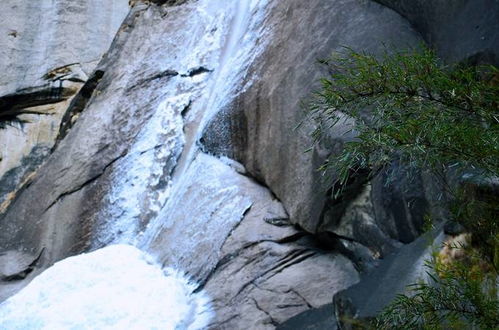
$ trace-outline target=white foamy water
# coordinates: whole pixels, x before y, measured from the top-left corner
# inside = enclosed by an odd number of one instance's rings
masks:
[[[150,42],[179,45],[162,49],[168,56],[151,57],[155,68],[175,68],[180,74],[159,87],[164,96],[158,107],[145,124],[126,155],[114,165],[111,179],[112,185],[99,211],[97,228],[91,246],[95,248],[108,244],[134,244],[141,240],[140,233],[149,222],[153,222],[167,202],[180,188],[173,183],[181,179],[199,151],[197,143],[207,122],[242,89],[248,67],[258,55],[261,48],[256,41],[260,38],[267,0],[200,0],[177,19],[187,22],[181,29],[168,32],[154,31]],[[210,72],[190,77],[185,76],[192,68],[204,67]],[[188,104],[191,108],[184,119],[180,113]],[[151,237],[155,234],[147,229],[147,236]],[[150,100],[144,99],[145,104]]]
[[[98,217],[102,222],[98,224],[92,247],[121,243],[140,245],[144,250],[170,262],[166,266],[177,266],[188,272],[191,265],[178,265],[171,260],[190,258],[193,250],[200,242],[191,236],[210,232],[203,241],[207,260],[195,260],[195,269],[204,274],[210,266],[226,237],[238,222],[251,203],[237,187],[229,167],[210,157],[203,157],[196,143],[211,118],[252,82],[247,75],[249,66],[259,55],[264,46],[264,24],[267,0],[200,0],[184,18],[188,32],[173,30],[170,35],[155,31],[151,38],[163,43],[181,40],[181,45],[152,60],[157,68],[174,69],[180,73],[160,88],[164,95],[136,137],[125,156],[114,164],[111,176],[112,188],[104,199]],[[34,279],[26,288],[0,305],[0,329],[203,329],[213,315],[208,306],[209,299],[201,293],[193,293],[195,286],[177,272],[169,268],[163,270],[147,255],[130,245],[113,245],[88,254],[79,255],[59,262]],[[196,67],[206,67],[210,72],[187,78],[184,74]],[[173,222],[180,226],[171,237],[163,234]],[[155,239],[161,241],[171,238],[168,244],[152,249],[150,245]],[[150,222],[144,233],[138,233],[146,222]],[[201,188],[188,192],[195,182]],[[190,109],[184,117],[182,111],[192,103]],[[196,166],[207,170],[194,172]],[[176,258],[163,258],[173,254]]]
[[[212,316],[207,299],[202,293],[193,293],[194,287],[178,273],[170,269],[161,269],[150,257],[134,247],[126,245],[112,245],[94,252],[65,259],[55,264],[33,280],[28,286],[0,305],[0,329],[51,329],[181,329],[192,330],[205,328]]]

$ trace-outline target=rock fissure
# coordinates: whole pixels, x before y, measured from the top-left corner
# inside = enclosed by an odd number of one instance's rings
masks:
[[[17,281],[25,279],[30,273],[32,273],[35,268],[35,267],[40,260],[45,249],[43,247],[31,263],[22,269],[10,274],[6,274],[2,276],[0,276],[0,280],[6,282]]]
[[[286,269],[307,259],[315,255],[317,252],[311,252],[307,254],[307,250],[296,250],[292,252],[287,256],[281,259],[281,261],[277,263],[277,265],[266,270],[259,274],[251,280],[246,282],[238,291],[233,297],[233,299],[241,294],[247,287],[251,285],[255,285],[256,281],[264,277],[266,281],[267,280]],[[271,274],[267,277],[265,276]]]
[[[257,300],[252,297],[250,298],[254,303],[255,307],[260,311],[264,313],[268,318],[270,322],[273,326],[276,326],[280,324],[271,316],[271,314],[264,309],[258,304]]]
[[[161,80],[161,79],[174,77],[179,75],[180,74],[176,71],[172,70],[166,70],[151,76],[141,79],[137,82],[133,84],[133,85],[127,88],[127,91],[131,91],[137,88],[141,88],[148,84],[149,83],[157,80]]]
[[[308,308],[313,308],[313,306],[308,302],[306,298],[302,296],[299,292],[292,288],[288,289],[290,290],[284,291],[287,293],[291,292],[300,298],[304,301]]]
[[[281,262],[278,262],[278,264],[267,271],[260,276],[261,277],[273,272],[273,274],[268,278],[272,277],[281,272],[285,269],[297,264],[317,254],[317,251],[311,251],[307,249],[303,249],[291,253],[289,257],[283,258]]]
[[[38,106],[52,104],[62,102],[66,100],[74,93],[74,89],[67,88],[62,86],[62,82],[60,82],[57,87],[50,84],[43,86],[30,88],[18,91],[18,92],[0,97],[0,123],[20,121],[18,122],[24,122],[17,116],[24,114],[49,115],[52,113],[29,109]]]
[[[245,217],[251,209],[253,205],[253,203],[250,203],[247,208],[243,210],[242,211],[241,219],[234,225],[225,238],[221,246],[223,247],[227,241],[232,235],[235,231],[236,230],[237,230],[244,220]]]
[[[56,149],[58,145],[67,134],[74,125],[80,113],[83,112],[92,97],[105,73],[104,71],[100,70],[96,70],[90,79],[87,80],[78,93],[71,102],[63,116],[59,127],[59,131],[54,145],[52,149],[52,153]]]
[[[182,77],[191,77],[205,73],[210,73],[214,71],[213,69],[209,69],[203,66],[198,66],[200,67],[193,68],[188,70],[187,73],[179,75]]]
[[[242,255],[243,252],[256,246],[263,243],[286,244],[295,242],[300,239],[310,234],[303,232],[301,232],[276,240],[265,239],[252,242],[245,244],[240,248],[235,251],[224,256],[220,259],[212,270],[208,274],[204,280],[200,283],[195,292],[202,290],[206,284],[211,278],[222,270],[233,260]],[[242,266],[240,270],[247,266],[251,262],[255,261],[255,258],[251,259]],[[229,235],[227,238],[231,237]]]

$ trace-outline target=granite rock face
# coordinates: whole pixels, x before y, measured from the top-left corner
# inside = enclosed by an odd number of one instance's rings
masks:
[[[3,46],[0,50],[0,119],[14,119],[14,122],[3,122],[0,131],[0,214],[15,196],[15,192],[24,184],[48,155],[58,136],[60,123],[72,101],[108,48],[129,9],[126,0],[96,1],[15,1],[8,0],[0,2],[0,42]],[[77,118],[67,118],[71,121]]]
[[[317,59],[326,58],[346,45],[362,50],[377,52],[383,49],[383,42],[400,47],[416,46],[421,41],[417,34],[404,19],[389,9],[374,3],[341,0],[337,1],[310,1],[306,4],[292,1],[288,1],[279,5],[273,21],[278,21],[275,42],[270,45],[251,68],[251,73],[259,79],[252,88],[241,94],[212,120],[204,134],[202,142],[206,151],[234,158],[244,164],[251,175],[267,185],[283,202],[292,222],[312,233],[321,232],[332,223],[340,221],[346,207],[363,189],[361,184],[342,205],[328,206],[328,190],[330,182],[323,181],[317,169],[329,154],[340,151],[344,142],[353,138],[353,134],[348,132],[352,124],[347,120],[337,125],[329,137],[326,145],[317,146],[310,152],[304,152],[314,144],[310,136],[315,124],[306,115],[302,105],[317,87],[318,78],[326,73],[316,62]],[[325,218],[325,213],[334,208],[335,214],[329,219]]]
[[[30,256],[45,248],[28,280],[55,261],[70,255],[112,243],[132,241],[156,256],[166,266],[176,267],[198,281],[214,299],[217,316],[211,328],[231,328],[250,324],[270,328],[299,312],[329,302],[331,293],[347,287],[357,281],[357,271],[348,259],[334,252],[321,249],[308,235],[291,227],[286,210],[270,191],[253,180],[241,164],[226,158],[219,159],[199,151],[197,140],[208,118],[237,95],[237,91],[251,88],[252,84],[244,79],[250,75],[247,69],[266,43],[263,39],[274,35],[264,28],[278,11],[276,4],[263,1],[245,6],[207,0],[173,7],[137,3],[126,19],[106,56],[94,69],[100,76],[92,94],[82,102],[75,97],[68,110],[77,109],[78,120],[70,124],[50,156],[8,207],[0,219],[2,249],[10,251],[25,250]],[[15,287],[6,283],[1,288],[10,293],[27,281],[21,281]],[[308,285],[308,278],[315,278],[313,285]]]
[[[1,56],[22,58],[17,72],[12,65],[0,82],[0,110],[11,104],[23,109],[58,113],[50,118],[34,113],[25,115],[33,122],[29,132],[19,131],[27,143],[19,157],[14,151],[17,139],[5,139],[7,155],[2,155],[5,174],[0,179],[0,252],[13,262],[7,275],[26,274],[26,279],[0,282],[0,299],[12,294],[39,272],[65,257],[114,243],[130,243],[155,256],[165,266],[174,267],[190,276],[212,297],[216,317],[210,327],[214,329],[254,328],[270,330],[297,314],[329,304],[333,294],[356,283],[364,266],[417,237],[427,194],[419,174],[409,181],[400,180],[388,187],[382,174],[369,183],[362,175],[339,200],[330,197],[330,182],[324,181],[316,169],[330,154],[339,152],[345,142],[356,137],[350,131],[353,123],[347,119],[332,131],[325,142],[305,152],[313,144],[310,136],[315,124],[305,114],[301,104],[317,87],[316,80],[326,72],[314,62],[346,46],[378,53],[385,43],[404,48],[421,43],[421,37],[402,16],[378,3],[354,0],[267,0],[237,1],[227,0],[107,2],[97,10],[92,1],[80,2],[60,0],[25,4],[23,17],[46,12],[55,39],[20,21],[12,29],[8,46]],[[42,44],[33,50],[13,45],[22,36]],[[54,14],[71,15],[72,19],[60,19],[70,27],[63,31]],[[99,51],[78,43],[68,48],[82,33],[81,40],[99,46]],[[8,13],[20,8],[17,2],[5,1]],[[118,26],[130,4],[131,9],[118,30]],[[14,136],[14,127],[0,133]],[[328,322],[321,308],[320,316]]]
[[[0,95],[7,95],[22,89],[46,85],[44,76],[55,69],[76,63],[80,65],[83,72],[90,76],[94,68],[108,48],[125,16],[129,10],[127,0],[93,1],[50,0],[30,1],[4,0],[0,5],[2,20],[0,24],[0,41],[3,46],[0,52],[0,64],[2,72],[0,79]]]

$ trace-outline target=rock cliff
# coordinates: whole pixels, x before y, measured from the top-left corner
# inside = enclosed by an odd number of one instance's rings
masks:
[[[153,255],[162,265],[184,271],[212,299],[215,316],[210,326],[214,329],[272,329],[295,315],[331,303],[333,294],[358,282],[360,272],[372,267],[379,258],[414,240],[421,233],[422,219],[432,192],[421,173],[414,173],[413,179],[387,184],[383,173],[370,182],[360,176],[339,200],[330,195],[331,182],[325,181],[316,169],[332,153],[338,152],[353,135],[349,131],[353,123],[346,121],[329,135],[328,141],[314,147],[310,134],[315,126],[301,106],[317,87],[317,80],[326,72],[316,62],[345,46],[376,53],[384,50],[384,44],[394,48],[415,47],[426,39],[450,61],[497,53],[497,34],[487,26],[482,32],[488,42],[451,47],[452,40],[428,18],[443,15],[438,6],[430,7],[433,16],[422,16],[407,2],[340,0],[278,0],[105,1],[7,1],[0,3],[0,16],[5,17],[0,26],[0,41],[5,45],[0,54],[4,74],[0,79],[0,119],[10,117],[0,132],[0,259],[9,263],[8,276],[0,278],[0,299],[6,298],[55,262],[69,256],[116,243],[132,244]],[[394,163],[392,170],[402,172],[404,166]],[[492,14],[481,20],[493,20]]]

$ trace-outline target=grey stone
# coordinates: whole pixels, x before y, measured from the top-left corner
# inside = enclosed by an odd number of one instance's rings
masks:
[[[8,250],[10,251],[0,252],[0,281],[12,281],[24,279],[28,274],[32,272],[36,264],[39,259],[42,252],[41,252],[36,255],[34,255],[20,251],[14,250]]]
[[[335,295],[333,301],[336,316],[341,329],[352,329],[357,321],[368,321],[373,318],[399,294],[409,293],[408,285],[427,278],[425,262],[431,258],[433,249],[441,247],[444,237],[440,228],[423,235],[411,243],[404,246],[399,250],[380,261],[379,266],[369,273],[362,275],[360,281],[355,285]]]
[[[306,116],[301,104],[317,87],[318,78],[325,74],[322,67],[312,64],[319,58],[327,58],[332,52],[340,50],[343,45],[349,45],[360,50],[378,51],[384,48],[382,43],[392,43],[401,47],[415,45],[421,41],[405,20],[388,9],[373,3],[343,1],[308,1],[306,5],[301,2],[289,1],[277,4],[275,10],[275,40],[279,40],[268,47],[257,62],[251,68],[252,74],[259,78],[255,85],[239,96],[213,119],[204,133],[202,142],[206,151],[216,154],[222,154],[240,161],[252,176],[263,182],[283,201],[292,222],[313,233],[320,231],[322,213],[325,205],[328,182],[324,182],[317,169],[331,152],[340,150],[344,141],[352,138],[352,134],[344,135],[352,125],[346,120],[331,133],[329,146],[315,148],[309,153],[304,152],[314,144],[310,136],[315,124]],[[301,123],[300,129],[294,129]]]
[[[64,257],[115,242],[137,239],[142,248],[152,253],[167,266],[176,266],[200,283],[199,288],[208,291],[217,315],[210,327],[214,329],[256,328],[272,329],[293,316],[328,304],[335,293],[352,285],[358,280],[357,259],[371,260],[388,254],[402,242],[414,239],[420,231],[424,187],[419,180],[399,182],[388,190],[384,189],[386,180],[381,176],[369,184],[362,175],[342,201],[328,201],[329,182],[324,182],[316,169],[329,155],[340,151],[345,141],[353,139],[351,120],[346,119],[330,134],[325,142],[304,153],[313,143],[310,135],[315,125],[304,113],[299,104],[317,87],[317,79],[325,73],[321,66],[313,67],[313,62],[348,44],[359,50],[381,51],[383,42],[400,47],[417,45],[421,39],[403,18],[389,9],[375,3],[353,0],[302,0],[252,2],[247,16],[248,24],[240,36],[233,13],[249,2],[224,2],[233,11],[211,18],[206,12],[220,9],[217,2],[190,1],[178,6],[135,5],[122,24],[109,50],[99,64],[82,65],[82,70],[90,79],[67,109],[59,142],[48,159],[33,175],[0,216],[0,240],[2,251],[22,250],[32,256],[45,247],[35,272]],[[30,72],[26,81],[2,85],[8,95],[23,87],[38,87],[37,79],[57,79],[59,73],[50,71],[57,66],[49,65]],[[398,266],[410,273],[409,260],[414,260],[424,247],[412,246],[406,261],[397,260],[384,268],[387,273]],[[330,249],[324,248],[311,233],[325,235]],[[61,0],[63,12],[89,4],[74,5]],[[0,286],[2,298],[20,288]],[[416,201],[414,210],[400,206],[408,201]],[[56,65],[67,64],[60,59],[65,53],[57,57]],[[230,52],[232,38],[238,47]],[[234,57],[226,63],[226,51]],[[371,281],[366,290],[375,288]],[[31,3],[28,12],[36,11]]]
[[[61,119],[74,96],[98,63],[110,44],[129,8],[126,0],[94,1],[75,2],[66,0],[48,1],[30,1],[6,0],[0,2],[0,43],[2,47],[0,54],[0,142],[0,176],[1,196],[0,213],[2,213],[21,187],[27,184],[37,168],[47,157],[57,138]]]
[[[276,327],[277,330],[298,330],[296,329],[305,330],[337,330],[336,320],[334,316],[332,304],[327,304],[321,307],[308,310],[297,315]]]
[[[0,55],[0,67],[2,74],[0,78],[0,96],[13,93],[21,89],[42,86],[46,83],[45,75],[54,69],[63,67],[70,64],[79,63],[86,74],[90,74],[110,44],[129,9],[127,0],[111,0],[104,2],[91,0],[79,2],[69,0],[47,1],[33,1],[5,0],[0,3],[0,11],[2,18],[0,25],[0,41],[2,48]]]

